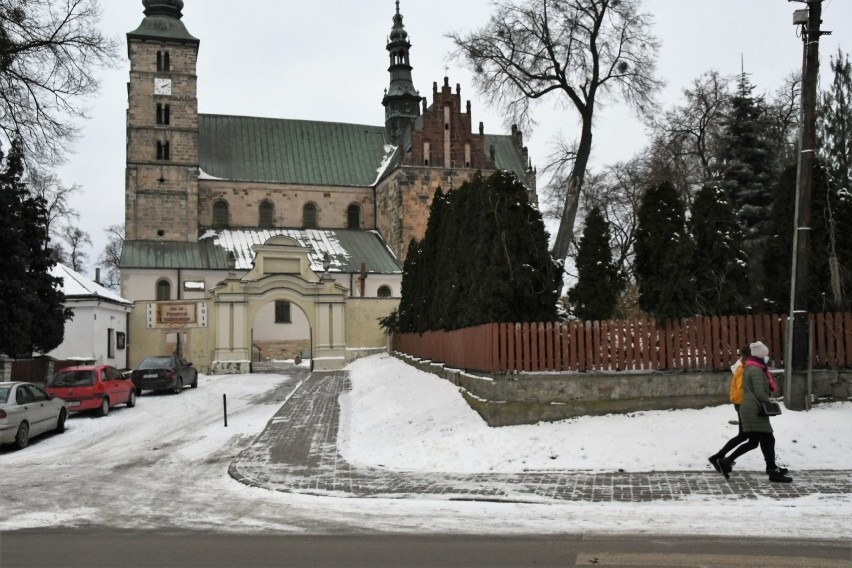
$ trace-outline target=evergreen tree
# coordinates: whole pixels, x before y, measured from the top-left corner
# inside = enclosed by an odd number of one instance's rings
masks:
[[[847,199],[843,193],[835,190],[821,161],[817,160],[813,168],[811,211],[811,226],[808,256],[808,309],[814,311],[847,310],[847,303],[838,304],[832,294],[831,242],[833,234],[836,242],[835,250],[846,251],[838,258],[848,266],[852,258],[852,228],[848,222],[834,223],[835,231],[831,230],[832,218],[842,214],[844,220],[852,218],[852,199]],[[797,166],[790,166],[782,174],[773,192],[772,225],[771,238],[767,246],[764,266],[766,311],[785,314],[789,310],[793,247],[793,239],[796,196]],[[841,289],[852,290],[852,280],[848,272],[842,272]]]
[[[648,189],[643,196],[639,209],[636,240],[634,245],[636,278],[639,291],[639,304],[644,311],[658,318],[674,318],[692,315],[695,309],[695,283],[691,272],[693,255],[691,242],[685,226],[685,206],[671,183],[665,182]]]
[[[34,352],[48,352],[61,344],[64,336],[64,322],[71,317],[71,311],[64,307],[64,296],[61,291],[61,279],[51,276],[49,271],[55,264],[47,247],[47,229],[45,204],[42,198],[30,195],[22,180],[24,171],[20,145],[14,143],[0,172],[0,265],[4,266],[0,274],[0,336],[0,352],[12,356],[28,355]]]
[[[540,213],[528,203],[526,189],[511,173],[497,172],[485,180],[480,173],[445,195],[436,192],[423,242],[410,246],[404,269],[399,321],[401,330],[422,332],[431,329],[455,329],[489,322],[546,321],[555,319],[561,272],[547,250],[548,239]]]
[[[705,185],[695,196],[688,225],[694,246],[693,266],[696,288],[696,304],[698,313],[705,315],[738,315],[746,312],[749,296],[749,284],[746,254],[742,245],[742,232],[731,205],[722,188]]]
[[[573,307],[574,315],[583,320],[604,320],[612,318],[616,310],[619,298],[625,283],[618,267],[613,261],[610,228],[599,207],[593,207],[587,215],[583,232],[579,245],[576,263],[578,274],[578,283],[568,291],[568,297]]]
[[[818,154],[826,165],[830,190],[826,215],[828,219],[828,239],[832,295],[832,302],[837,309],[848,309],[852,292],[852,231],[848,220],[852,201],[852,66],[848,56],[838,49],[836,56],[831,58],[831,68],[834,73],[833,81],[828,91],[823,93],[817,115]]]

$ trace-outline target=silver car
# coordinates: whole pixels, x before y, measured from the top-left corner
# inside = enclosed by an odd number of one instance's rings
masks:
[[[13,444],[19,449],[26,448],[31,437],[54,430],[60,433],[65,431],[65,423],[68,416],[65,400],[53,397],[38,386],[31,383],[30,382],[0,382],[0,444]]]

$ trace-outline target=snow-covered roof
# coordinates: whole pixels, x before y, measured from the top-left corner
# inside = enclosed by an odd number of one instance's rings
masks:
[[[92,298],[101,299],[120,304],[132,305],[132,302],[123,298],[106,288],[62,264],[56,264],[50,271],[51,275],[62,279],[62,290],[64,295],[68,298],[80,299],[85,298]]]

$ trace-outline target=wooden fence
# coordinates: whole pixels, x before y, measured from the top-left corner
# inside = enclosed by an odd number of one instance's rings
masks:
[[[11,374],[12,380],[31,382],[42,385],[46,385],[53,373],[65,368],[84,364],[79,360],[55,360],[48,358],[35,358],[37,359],[16,360],[12,362],[11,369]]]
[[[776,366],[783,365],[787,316],[775,315],[750,316],[700,317],[665,321],[637,320],[507,324],[488,324],[452,331],[432,331],[421,334],[393,334],[394,350],[422,359],[443,363],[448,367],[491,373],[528,372],[664,370],[727,370],[736,359],[741,346],[759,339],[769,346],[771,363]],[[808,316],[813,323],[812,344],[812,363],[814,368],[852,368],[852,313],[819,313]]]

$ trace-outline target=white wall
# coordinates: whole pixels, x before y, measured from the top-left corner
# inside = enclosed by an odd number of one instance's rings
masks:
[[[71,308],[74,314],[73,318],[65,323],[63,344],[47,354],[53,358],[61,360],[80,357],[93,359],[98,363],[111,365],[120,368],[127,367],[126,349],[118,349],[116,343],[116,334],[120,332],[127,336],[127,316],[131,306],[123,306],[94,300],[90,300],[66,302],[66,307]],[[109,329],[113,330],[112,337],[113,357],[109,357],[109,348],[108,343]]]
[[[291,303],[290,315],[292,323],[288,324],[275,323],[275,302],[271,301],[264,305],[258,312],[252,324],[253,328],[252,340],[256,341],[293,340],[310,338],[310,326],[306,315],[296,304]]]

